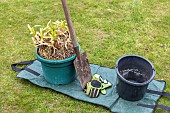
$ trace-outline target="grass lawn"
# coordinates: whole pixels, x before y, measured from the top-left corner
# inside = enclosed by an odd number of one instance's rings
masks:
[[[155,79],[164,80],[168,83],[165,91],[170,92],[170,0],[100,0],[68,0],[68,4],[74,26],[80,45],[87,53],[90,63],[93,63],[113,68],[117,59],[123,55],[132,54],[140,55],[150,60],[155,66],[157,73]],[[0,112],[5,113],[22,113],[26,112],[35,113],[41,112],[70,113],[109,113],[110,111],[102,107],[79,101],[51,90],[38,87],[25,80],[16,78],[16,72],[12,71],[10,65],[13,63],[28,60],[35,59],[34,51],[35,49],[31,37],[27,28],[27,24],[33,25],[38,24],[45,25],[50,20],[54,21],[57,20],[65,20],[64,14],[60,0],[0,0],[0,78]],[[162,97],[158,103],[170,106],[170,98]],[[156,113],[164,113],[166,112],[157,108]]]

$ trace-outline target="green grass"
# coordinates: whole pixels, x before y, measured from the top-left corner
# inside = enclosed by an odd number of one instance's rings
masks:
[[[170,92],[170,18],[170,1],[166,0],[118,0],[120,1],[112,0],[68,0],[68,4],[78,39],[81,46],[87,53],[90,63],[93,63],[113,68],[117,59],[123,55],[132,54],[140,55],[150,60],[155,66],[157,73],[155,79],[165,80],[167,83],[166,91]],[[50,20],[65,20],[65,18],[60,0],[0,0],[0,76],[0,112],[12,113],[35,112],[51,112],[74,113],[72,112],[83,113],[109,113],[109,111],[105,108],[76,100],[62,94],[49,90],[38,87],[25,80],[24,80],[15,77],[17,73],[11,70],[10,64],[21,61],[29,60],[35,58],[34,51],[35,49],[27,28],[27,24],[33,25],[38,24],[45,25]],[[163,97],[159,100],[158,104],[164,104],[170,106],[170,98]],[[164,113],[166,112],[157,108],[156,113]]]

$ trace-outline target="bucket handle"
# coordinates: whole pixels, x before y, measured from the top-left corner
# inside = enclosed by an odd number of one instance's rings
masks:
[[[27,60],[29,61],[25,61],[17,63],[11,64],[11,67],[13,71],[20,72],[23,70],[25,70],[37,76],[41,75],[40,74],[33,70],[27,67],[27,65],[29,65],[33,63],[35,60]],[[22,67],[24,68],[19,68],[17,67],[18,65],[23,66],[21,65],[26,65],[26,66]]]
[[[160,104],[153,105],[141,104],[137,104],[137,106],[139,106],[153,109],[157,108],[161,108],[162,109],[170,112],[170,107],[168,106],[167,106]],[[168,92],[163,92],[146,89],[148,90],[146,91],[147,93],[156,94],[161,96],[165,96],[170,97],[170,93]]]
[[[137,106],[139,106],[153,109],[157,108],[161,108],[162,109],[170,112],[170,107],[160,104],[153,105],[141,104],[137,104]]]

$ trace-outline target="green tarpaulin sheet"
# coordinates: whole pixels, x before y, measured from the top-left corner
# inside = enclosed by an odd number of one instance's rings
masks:
[[[110,68],[104,67],[98,65],[90,64],[90,67],[93,75],[94,74],[96,73],[99,74],[105,79],[112,83],[112,87],[106,89],[107,93],[108,94],[104,95],[100,94],[98,98],[91,98],[89,97],[83,92],[79,82],[77,79],[71,83],[67,85],[53,85],[48,83],[44,78],[43,73],[41,68],[41,64],[39,61],[35,60],[32,64],[27,67],[39,73],[41,75],[37,76],[25,70],[22,70],[22,71],[18,73],[17,77],[22,78],[28,80],[34,84],[41,87],[48,88],[52,89],[56,91],[64,94],[74,98],[75,99],[88,102],[94,104],[100,105],[105,107],[109,109],[111,112],[128,113],[150,113],[154,111],[154,109],[137,106],[138,103],[144,104],[155,105],[157,101],[160,97],[159,95],[152,94],[148,93],[147,92],[142,100],[133,102],[124,100],[119,97],[116,91],[116,80],[117,76],[115,70]],[[149,85],[148,88],[149,89],[156,91],[163,91],[166,82],[153,80]]]

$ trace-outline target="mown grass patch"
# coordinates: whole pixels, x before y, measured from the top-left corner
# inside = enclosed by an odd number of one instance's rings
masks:
[[[109,0],[69,0],[68,3],[78,40],[83,50],[87,52],[89,62],[113,68],[117,59],[123,55],[132,54],[140,55],[150,60],[155,66],[157,73],[155,79],[162,79],[167,82],[167,86],[165,90],[170,92],[170,48],[170,2],[167,0],[149,0],[145,1],[139,0],[121,0],[117,1]],[[35,58],[34,53],[35,48],[34,47],[27,28],[27,24],[33,25],[38,24],[45,25],[50,20],[54,21],[57,20],[65,20],[63,9],[60,1],[36,0],[0,0],[0,32],[1,30],[0,39],[0,71],[1,75],[0,84],[0,111],[3,112],[58,112],[93,113],[110,112],[102,107],[83,102],[81,102],[51,90],[45,90],[30,83],[29,82],[15,77],[17,73],[12,71],[10,67],[11,63],[33,59]],[[162,97],[158,103],[168,105],[170,106],[169,96],[168,98]],[[157,109],[155,113],[164,113],[164,111]]]

